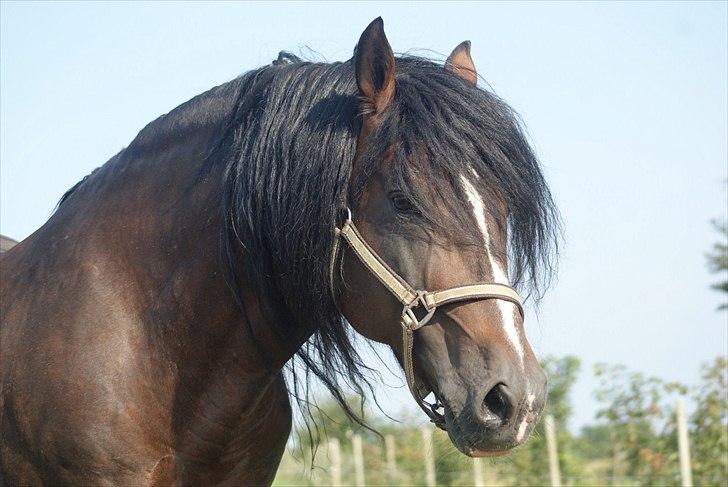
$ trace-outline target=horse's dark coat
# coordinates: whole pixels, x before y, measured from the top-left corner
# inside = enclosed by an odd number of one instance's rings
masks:
[[[354,72],[353,63],[312,64],[284,54],[279,60],[198,96],[145,127],[128,147],[65,193],[57,211],[45,225],[1,258],[0,298],[2,350],[0,410],[2,439],[0,473],[7,484],[70,484],[271,483],[288,435],[291,413],[281,369],[295,353],[303,362],[306,382],[312,372],[341,400],[341,376],[362,395],[362,364],[329,289],[328,272],[332,229],[347,204],[367,221],[361,227],[375,237],[379,220],[406,242],[446,241],[447,248],[476,248],[473,216],[457,179],[467,170],[484,197],[501,202],[488,207],[489,217],[505,236],[504,207],[508,211],[513,273],[519,283],[535,279],[539,265],[549,266],[556,218],[548,190],[515,116],[501,100],[424,58],[396,58],[396,95],[369,107],[362,83],[371,76],[374,97],[395,67],[384,64],[370,74]],[[372,304],[386,301],[366,278],[341,295],[349,318],[362,315],[347,299],[351,292],[366,290]],[[393,188],[409,202],[412,211],[389,219],[389,210],[375,210]],[[383,35],[365,37],[374,48],[357,51],[359,62],[384,51]],[[492,252],[505,261],[505,239],[493,239]],[[391,255],[404,267],[417,266],[403,252]],[[344,262],[344,273],[358,283],[356,264]],[[398,249],[382,241],[383,256]],[[389,343],[390,331],[373,337]],[[422,353],[434,353],[425,337]],[[295,390],[304,405],[307,392]],[[436,374],[423,367],[431,381]]]

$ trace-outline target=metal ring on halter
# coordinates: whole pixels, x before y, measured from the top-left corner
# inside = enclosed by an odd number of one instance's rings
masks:
[[[426,325],[431,320],[437,308],[434,305],[430,310],[428,307],[425,299],[426,291],[416,291],[418,298],[408,305],[404,305],[402,313],[403,317],[402,322],[407,329],[414,331]],[[428,312],[422,319],[417,318],[417,317],[412,309],[421,306]]]

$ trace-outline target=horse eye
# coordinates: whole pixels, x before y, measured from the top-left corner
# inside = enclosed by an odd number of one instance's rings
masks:
[[[401,192],[394,192],[389,195],[390,202],[393,208],[397,211],[401,213],[406,213],[413,214],[417,212],[411,201]]]

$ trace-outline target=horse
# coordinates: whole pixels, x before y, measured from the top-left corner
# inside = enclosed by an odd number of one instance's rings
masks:
[[[558,214],[538,161],[514,112],[492,92],[480,88],[468,41],[457,46],[444,64],[416,56],[394,56],[380,17],[364,30],[348,62],[308,62],[283,51],[275,61],[207,91],[146,126],[128,146],[66,192],[46,224],[1,256],[0,475],[5,485],[264,485],[272,483],[292,427],[292,398],[306,401],[308,380],[319,379],[346,408],[345,387],[364,395],[370,377],[356,347],[355,334],[389,346],[404,370],[416,400],[462,453],[475,457],[501,455],[525,441],[544,410],[547,380],[525,336],[520,291],[539,298],[556,259]]]

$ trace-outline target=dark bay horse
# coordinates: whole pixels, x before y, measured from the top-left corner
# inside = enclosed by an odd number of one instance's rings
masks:
[[[419,57],[394,57],[378,18],[364,31],[351,61],[331,64],[305,62],[283,52],[276,61],[198,96],[145,127],[129,146],[68,191],[47,223],[0,258],[1,482],[5,485],[247,485],[272,483],[291,428],[291,406],[283,369],[297,355],[294,377],[318,376],[339,400],[347,383],[360,392],[367,381],[350,330],[389,346],[423,392],[433,392],[437,402],[430,414],[462,452],[472,456],[499,455],[524,441],[537,421],[545,402],[545,377],[525,337],[520,302],[510,285],[537,290],[540,277],[551,271],[558,218],[538,163],[512,110],[492,93],[479,88],[467,41],[455,49],[444,66]],[[419,292],[405,299],[407,290],[448,290],[445,294]],[[402,333],[406,316],[416,325]]]

